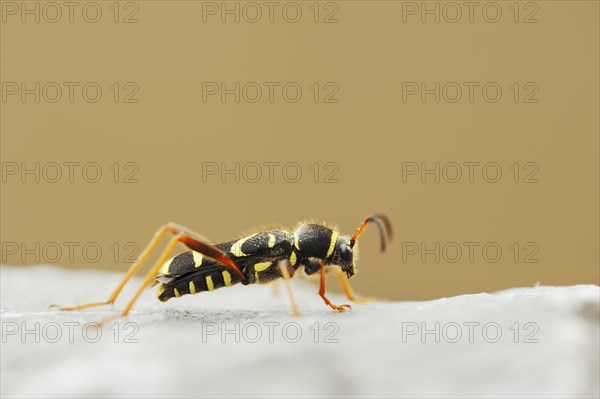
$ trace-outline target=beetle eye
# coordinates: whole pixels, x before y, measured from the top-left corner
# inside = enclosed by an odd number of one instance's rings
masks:
[[[345,244],[341,244],[340,249],[341,256],[343,260],[347,261],[351,261],[352,259],[352,252],[350,248]]]

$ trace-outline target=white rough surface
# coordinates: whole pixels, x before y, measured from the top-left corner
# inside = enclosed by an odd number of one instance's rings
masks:
[[[21,268],[5,266],[0,268],[2,337],[1,364],[1,397],[408,397],[599,397],[599,288],[593,285],[517,288],[492,294],[467,295],[424,302],[378,302],[354,306],[352,312],[334,313],[324,306],[314,286],[294,281],[295,291],[303,316],[291,318],[283,285],[277,298],[268,286],[239,286],[180,298],[161,304],[150,291],[143,295],[129,318],[120,320],[118,343],[114,339],[114,330],[105,329],[98,343],[86,342],[80,327],[75,327],[73,342],[69,342],[67,322],[85,323],[99,320],[122,308],[126,298],[131,296],[135,284],[128,287],[114,309],[106,307],[76,312],[48,311],[48,303],[68,305],[105,299],[123,275],[97,271],[71,271],[50,267]],[[201,335],[212,327],[234,329],[237,323],[253,339],[252,322],[258,323],[263,335],[258,343],[246,342],[242,333],[238,344],[234,335]],[[440,322],[440,343],[435,342],[435,335],[403,335],[403,330],[416,325],[433,329]],[[298,343],[287,343],[282,334],[282,326],[297,322],[303,335]],[[324,327],[330,321],[338,326],[337,343],[324,343]],[[124,343],[125,322],[132,322],[139,326],[134,343]],[[493,328],[484,338],[482,328],[487,323],[498,323],[503,336],[495,343],[485,341],[494,339]],[[534,323],[540,328],[532,338],[538,343],[525,343],[525,323]],[[55,333],[49,325],[58,325],[63,331],[58,343],[45,342],[45,338],[54,338]],[[273,342],[269,342],[267,321],[281,323],[274,329]],[[35,342],[36,333],[23,334],[25,328],[35,330],[36,324],[40,326],[40,343]],[[450,323],[459,323],[463,337],[452,344],[456,331]],[[310,327],[319,322],[321,333],[316,344]],[[481,323],[474,329],[473,342],[469,342],[468,322]],[[520,335],[516,344],[511,328],[515,322],[519,323]],[[347,303],[346,299],[331,295],[333,303]]]

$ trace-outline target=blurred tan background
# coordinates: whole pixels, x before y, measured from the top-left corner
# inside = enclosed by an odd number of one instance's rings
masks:
[[[1,197],[2,264],[44,264],[123,271],[160,225],[170,220],[188,226],[214,241],[231,240],[257,226],[275,224],[291,226],[304,219],[325,220],[351,235],[366,215],[385,212],[392,220],[397,234],[387,253],[379,255],[376,230],[371,228],[360,240],[359,273],[352,284],[359,293],[409,301],[522,286],[599,283],[599,3],[594,1],[476,2],[471,6],[450,2],[352,1],[242,2],[158,1],[74,3],[71,9],[62,3],[2,1],[0,78],[2,82],[1,123],[2,192]]]

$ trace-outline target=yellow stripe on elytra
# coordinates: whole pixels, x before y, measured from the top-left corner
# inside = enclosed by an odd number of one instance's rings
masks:
[[[273,262],[259,262],[261,263],[256,263],[254,266],[255,274],[255,278],[257,283],[260,281],[258,273],[267,269],[272,263]]]
[[[195,294],[196,293],[196,289],[194,281],[190,281],[189,284],[189,290],[191,294]]]
[[[174,291],[175,297],[180,297],[181,295],[177,289],[178,288],[174,288]]]
[[[200,253],[195,251],[191,251],[193,257],[194,265],[196,268],[200,267],[203,261],[203,255]],[[164,275],[168,275],[170,274],[169,270],[172,262],[175,258],[171,258],[171,259],[164,263],[160,269],[158,273]]]
[[[164,284],[161,284],[158,289],[157,292],[157,297],[159,297],[165,292],[165,288]]]
[[[294,245],[296,248],[296,249],[300,250],[299,243],[299,236],[296,232],[294,235]]]
[[[230,251],[228,251],[237,257],[249,256],[246,254],[242,251],[242,245],[248,240],[256,235],[258,233],[256,233],[241,239],[236,242],[232,245]]]
[[[172,262],[173,258],[163,264],[163,265],[159,271],[159,274],[166,275],[168,275],[171,262]]]
[[[326,256],[327,259],[333,252],[335,247],[336,241],[337,243],[338,234],[336,231],[332,231],[331,240],[330,238],[330,243]]]
[[[231,287],[231,274],[227,271],[222,271],[222,274],[225,286],[229,287],[230,285]]]
[[[289,260],[291,265],[293,266],[295,265],[297,261],[297,257],[295,251],[293,251],[291,255]]]
[[[193,258],[195,267],[197,268],[201,266],[203,261],[203,256],[201,253],[194,251],[192,251]]]
[[[275,245],[276,239],[274,235],[273,234],[269,234],[269,238],[268,245],[269,248],[273,248]]]
[[[214,286],[213,281],[211,276],[207,276],[206,279],[206,283],[209,291],[210,291],[214,290]]]

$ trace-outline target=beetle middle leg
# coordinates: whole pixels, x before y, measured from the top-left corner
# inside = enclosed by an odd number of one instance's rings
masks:
[[[288,267],[289,267],[289,261],[286,259],[279,262],[278,265],[279,270],[284,280],[285,285],[290,299],[291,307],[293,316],[298,316],[300,315],[293,293],[290,281],[291,277]],[[277,281],[275,279],[275,284]]]

